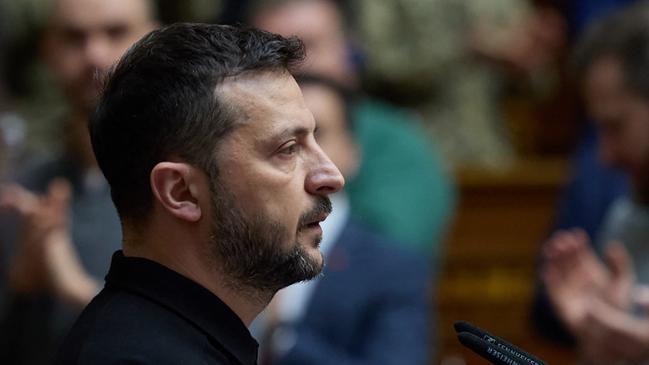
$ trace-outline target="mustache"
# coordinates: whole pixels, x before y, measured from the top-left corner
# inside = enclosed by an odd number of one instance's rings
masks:
[[[301,216],[299,222],[298,227],[303,227],[321,218],[322,214],[330,214],[332,211],[332,205],[331,201],[328,197],[324,196],[318,197],[314,207],[312,209]]]

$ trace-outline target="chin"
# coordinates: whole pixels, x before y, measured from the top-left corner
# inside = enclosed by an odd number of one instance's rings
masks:
[[[296,242],[307,251],[312,252],[318,251],[319,253],[320,244],[322,240],[322,235],[316,234],[302,234],[297,236]]]
[[[319,241],[315,242],[312,241],[307,244],[300,243],[305,253],[310,257],[312,261],[316,263],[322,267],[324,263],[324,256],[320,249]]]
[[[322,252],[318,249],[316,249],[317,252],[313,255],[312,256],[314,260],[314,261],[318,263],[320,267],[321,270],[324,265],[324,256]]]

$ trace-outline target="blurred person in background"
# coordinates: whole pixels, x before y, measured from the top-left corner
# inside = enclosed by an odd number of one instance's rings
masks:
[[[361,98],[353,103],[351,112],[356,139],[360,147],[361,162],[357,174],[347,182],[346,188],[353,215],[360,218],[375,230],[428,255],[436,256],[454,208],[454,191],[439,157],[412,115],[407,112],[369,98]],[[303,66],[304,71],[324,75],[352,88],[358,86],[358,77],[344,12],[340,4],[333,0],[273,0],[252,2],[249,8],[248,20],[252,25],[284,36],[295,35],[304,40],[307,50],[307,58]]]
[[[616,362],[636,364],[649,362],[649,320],[636,316],[639,305],[647,307],[646,295],[636,296],[636,285],[649,285],[649,153],[649,79],[645,76],[649,63],[649,3],[643,2],[619,11],[592,26],[582,39],[577,49],[576,60],[588,111],[595,123],[599,136],[598,148],[601,161],[624,171],[630,182],[630,193],[617,199],[608,210],[602,226],[591,244],[589,235],[582,230],[561,231],[555,234],[546,246],[543,278],[549,300],[553,304],[558,316],[574,338],[587,363],[602,364]],[[606,266],[597,256],[605,256]]]
[[[351,211],[347,194],[343,190],[331,196],[334,210],[323,224],[324,234],[321,249],[327,259],[323,276],[311,282],[296,284],[278,292],[267,309],[253,325],[253,332],[260,342],[261,364],[295,365],[394,364],[428,364],[430,360],[431,332],[430,309],[431,279],[426,260],[413,254],[363,225],[362,221]],[[353,120],[350,114],[352,97],[348,90],[332,79],[308,74],[297,77],[307,106],[313,114],[317,124],[316,139],[323,150],[332,160],[346,179],[351,179],[357,173],[361,158],[353,131]]]
[[[119,248],[121,237],[120,225],[110,197],[109,189],[96,164],[87,132],[88,117],[93,110],[106,72],[136,40],[156,27],[156,10],[151,0],[53,0],[47,4],[50,10],[41,43],[42,55],[51,73],[69,103],[70,110],[61,133],[64,147],[62,156],[46,156],[47,160],[18,173],[17,184],[4,187],[0,197],[0,204],[3,209],[0,225],[0,241],[6,254],[2,258],[1,272],[5,291],[2,296],[6,309],[2,315],[0,362],[16,364],[44,364],[50,362],[59,342],[80,311],[99,290],[99,281],[107,271],[112,253]]]
[[[575,227],[583,228],[590,236],[596,235],[611,204],[622,195],[628,194],[629,189],[627,176],[616,167],[604,164],[598,157],[598,137],[595,124],[589,121],[585,125],[581,139],[574,152],[571,161],[571,177],[561,196],[554,224],[553,231]],[[586,26],[592,22],[614,11],[632,3],[637,0],[573,0],[561,2],[561,7],[566,18],[571,40],[579,37]]]
[[[628,196],[630,189],[628,175],[618,167],[603,162],[598,156],[599,138],[597,127],[590,116],[583,112],[580,118],[586,121],[582,128],[580,140],[573,151],[570,161],[570,177],[559,198],[551,232],[579,227],[590,237],[597,237],[611,207],[615,201],[624,196]],[[617,10],[636,2],[636,0],[571,0],[569,1],[555,1],[567,20],[570,43],[576,43],[583,34],[584,29],[594,22]],[[537,285],[532,312],[534,325],[541,335],[555,342],[566,344],[574,342],[570,335],[557,318],[541,285]]]
[[[535,8],[528,0],[400,0],[380,1],[364,0],[357,2],[358,32],[367,52],[366,83],[371,90],[399,103],[411,106],[419,111],[431,138],[437,142],[445,160],[454,167],[505,169],[516,159],[511,122],[505,113],[505,102],[508,89],[532,89],[531,93],[542,93],[551,87],[553,63],[562,47],[564,39],[563,23],[560,15],[551,8]]]

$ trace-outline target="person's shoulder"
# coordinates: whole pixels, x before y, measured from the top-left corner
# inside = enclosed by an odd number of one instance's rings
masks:
[[[228,364],[228,359],[212,345],[207,335],[183,318],[181,314],[137,294],[122,290],[104,289],[85,309],[75,324],[61,347],[56,364],[140,364],[219,363]],[[223,362],[216,362],[219,358]]]
[[[428,256],[411,247],[411,246],[395,240],[370,228],[358,219],[352,218],[347,223],[337,243],[343,249],[347,250],[358,260],[365,261],[369,263],[374,262],[381,266],[383,272],[390,271],[414,271],[425,272],[429,270],[429,263]]]
[[[408,110],[394,106],[375,99],[364,98],[357,101],[354,106],[354,132],[363,148],[363,152],[372,155],[372,160],[380,161],[379,165],[397,167],[402,171],[409,168],[416,172],[418,176],[434,174],[435,176],[444,174],[439,153],[432,139],[428,137],[421,123],[414,113]]]
[[[319,286],[322,293],[345,293],[357,299],[382,298],[394,296],[419,298],[420,293],[425,293],[431,284],[431,261],[429,255],[420,253],[413,249],[405,249],[403,244],[397,243],[374,231],[357,221],[350,221],[346,226],[326,258],[325,273]]]

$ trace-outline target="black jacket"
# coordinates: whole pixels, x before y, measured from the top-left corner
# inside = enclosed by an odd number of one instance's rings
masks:
[[[65,365],[86,364],[90,365],[117,364],[197,364],[228,364],[255,365],[257,356],[257,344],[242,321],[218,298],[202,286],[155,262],[146,259],[126,257],[119,251],[114,254],[105,287],[83,311],[61,348],[55,364]]]

